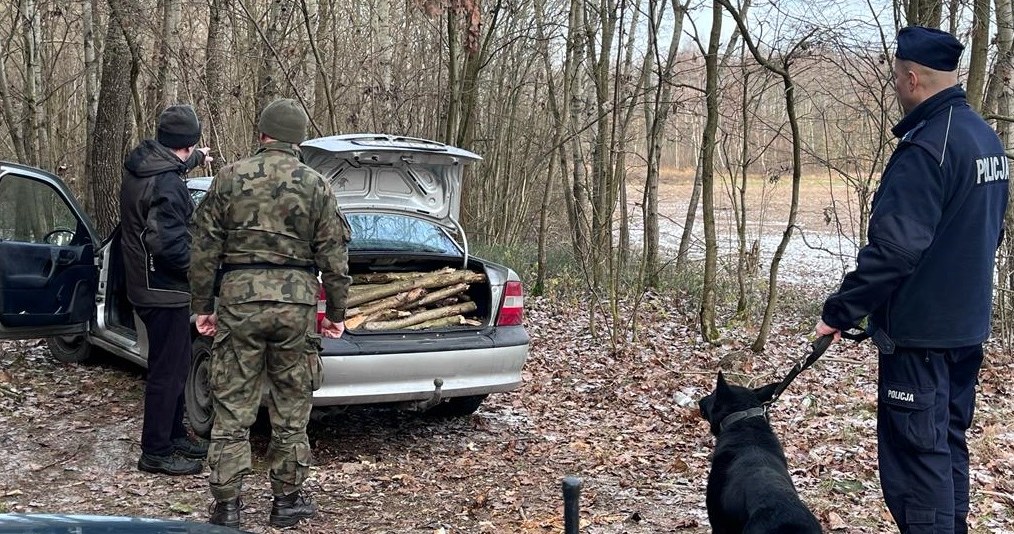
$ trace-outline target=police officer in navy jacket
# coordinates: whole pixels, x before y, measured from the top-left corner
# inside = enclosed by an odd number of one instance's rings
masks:
[[[900,140],[884,171],[872,204],[867,243],[858,253],[856,270],[846,275],[839,289],[826,300],[815,333],[825,335],[856,327],[867,317],[866,329],[879,349],[878,450],[881,485],[887,505],[902,533],[966,533],[969,495],[968,456],[965,433],[971,424],[975,397],[974,389],[983,357],[982,343],[989,337],[995,252],[999,246],[1008,198],[1009,164],[1002,143],[992,128],[970,107],[956,77],[959,58],[964,47],[950,33],[918,26],[899,31],[893,69],[896,96],[906,114],[892,131]]]

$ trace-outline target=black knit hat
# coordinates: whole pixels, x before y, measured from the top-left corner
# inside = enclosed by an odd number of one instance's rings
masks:
[[[259,128],[260,132],[276,140],[294,144],[299,144],[305,140],[308,121],[307,115],[303,108],[293,99],[277,99],[264,108],[259,119]]]
[[[956,70],[964,47],[952,34],[933,28],[918,26],[909,26],[901,29],[897,36],[897,47],[895,58],[912,61],[935,70],[948,72]]]
[[[188,148],[196,145],[201,135],[202,129],[199,121],[193,108],[188,105],[173,105],[166,108],[160,115],[157,130],[157,141],[164,146],[175,149]]]

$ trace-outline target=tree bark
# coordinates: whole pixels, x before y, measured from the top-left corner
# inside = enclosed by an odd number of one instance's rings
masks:
[[[362,328],[368,330],[391,330],[402,329],[428,321],[445,317],[467,313],[475,311],[477,305],[473,302],[468,302],[457,305],[429,310],[415,314],[405,318],[392,321],[388,321],[368,322],[363,324]]]
[[[701,157],[701,172],[703,215],[705,242],[705,268],[699,317],[702,337],[706,341],[713,343],[718,341],[719,335],[716,325],[716,298],[715,285],[717,274],[717,243],[714,214],[714,175],[715,141],[719,115],[718,104],[718,55],[721,36],[722,14],[722,5],[716,0],[712,4],[712,26],[707,53],[705,57],[706,75],[706,98],[707,120],[702,138]]]
[[[418,288],[430,289],[436,287],[443,287],[464,282],[470,283],[485,281],[485,275],[466,270],[460,270],[452,273],[435,273],[414,279],[373,286],[351,286],[347,306],[352,307],[375,300]]]
[[[86,0],[81,3],[82,7],[82,33],[84,49],[85,73],[85,156],[91,154],[93,145],[99,95],[99,81],[100,67],[95,39],[96,15],[95,10],[98,0]],[[82,197],[85,211],[90,214],[94,213],[95,201],[90,183],[90,175],[85,174],[81,185]]]
[[[25,155],[27,164],[52,170],[51,158],[43,156],[44,147],[48,152],[49,142],[45,126],[44,107],[42,103],[42,68],[39,48],[40,44],[42,27],[38,6],[35,0],[23,0],[19,4],[23,27],[23,58],[25,66],[24,97],[25,108],[24,119]]]
[[[434,272],[419,272],[421,271],[405,272],[371,273],[364,273],[352,275],[352,284],[380,284],[415,279],[424,276],[439,273],[450,273],[456,270],[450,267],[447,267]]]
[[[169,105],[177,103],[177,73],[173,63],[173,54],[178,52],[182,49],[179,37],[179,29],[181,5],[181,0],[160,0],[161,12],[161,18],[160,37],[157,41],[154,61],[155,65],[154,71],[155,75],[149,84],[147,92],[147,101],[148,109],[142,112],[146,120],[139,126],[140,137],[150,138],[154,137],[158,116]]]
[[[975,110],[982,110],[986,74],[989,39],[990,13],[990,0],[974,0],[973,7],[973,12],[970,59],[966,90],[967,100]]]
[[[388,297],[373,301],[364,302],[359,306],[347,309],[346,316],[351,317],[362,315],[369,315],[383,310],[401,308],[410,304],[414,305],[416,301],[422,298],[426,293],[425,289],[419,288],[415,288],[408,291],[404,292]]]
[[[649,52],[646,57],[646,70],[654,72],[654,66],[658,65],[655,84],[649,92],[654,98],[645,102],[646,148],[646,174],[642,205],[644,232],[643,238],[645,282],[645,287],[657,287],[659,280],[660,269],[659,254],[658,186],[661,164],[662,144],[670,111],[672,107],[672,95],[673,80],[683,23],[688,6],[679,4],[678,0],[671,0],[676,21],[664,62],[658,46],[658,36],[664,14],[663,0],[649,0]]]
[[[95,203],[93,220],[100,235],[108,236],[119,220],[119,184],[122,177],[123,158],[128,147],[131,111],[131,90],[130,86],[131,54],[120,18],[122,7],[110,1],[111,13],[107,27],[99,99],[92,152],[88,155],[86,169]]]
[[[226,91],[226,58],[225,11],[228,7],[230,0],[210,0],[209,7],[208,30],[206,45],[205,83],[207,88],[207,102],[208,116],[203,118],[204,128],[203,136],[208,139],[220,157],[215,157],[211,164],[210,173],[217,174],[227,159],[221,156],[224,145],[224,118]]]
[[[456,315],[432,320],[410,326],[406,329],[415,330],[441,328],[465,324],[466,320],[463,315]]]

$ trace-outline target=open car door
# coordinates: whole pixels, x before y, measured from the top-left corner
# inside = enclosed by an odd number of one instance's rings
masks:
[[[34,338],[86,332],[94,313],[98,274],[95,255],[98,238],[90,222],[66,186],[58,177],[34,168],[8,163],[0,163],[0,339]]]

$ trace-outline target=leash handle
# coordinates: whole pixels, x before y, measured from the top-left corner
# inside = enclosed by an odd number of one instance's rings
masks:
[[[834,334],[827,334],[822,336],[812,343],[812,350],[811,354],[807,359],[807,364],[803,367],[804,369],[813,363],[830,347],[834,339]],[[845,334],[843,331],[842,333],[843,337]]]
[[[866,331],[856,328],[852,328],[847,330],[841,330],[840,334],[842,338],[854,341],[859,342],[863,341],[871,337]]]

